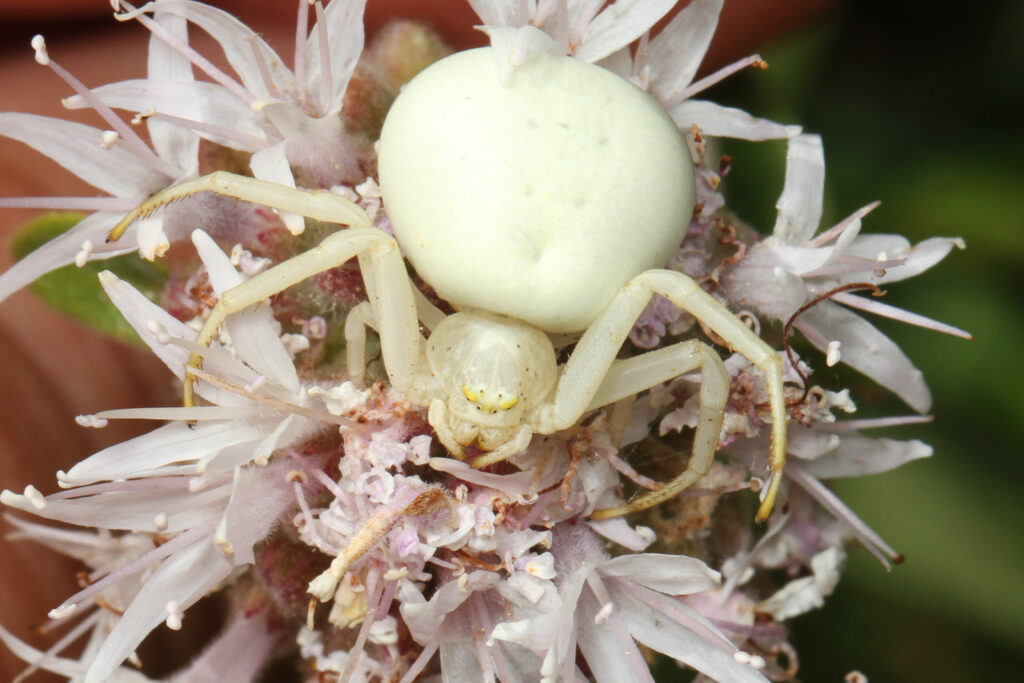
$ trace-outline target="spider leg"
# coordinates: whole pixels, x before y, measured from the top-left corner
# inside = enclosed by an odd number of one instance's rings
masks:
[[[705,475],[712,465],[729,393],[729,377],[724,365],[714,349],[696,340],[689,340],[668,347],[616,362],[612,366],[590,406],[595,408],[640,391],[695,369],[701,369],[700,408],[692,452],[686,467],[681,473],[657,490],[647,492],[635,498],[626,505],[596,510],[590,517],[598,519],[619,516],[654,506],[673,497]]]
[[[154,195],[123,219],[111,233],[110,239],[116,239],[136,220],[173,202],[200,192],[212,192],[237,199],[262,204],[278,210],[289,211],[323,221],[348,224],[355,227],[333,233],[312,249],[289,259],[224,292],[199,333],[197,343],[207,347],[227,317],[280,292],[311,276],[342,264],[354,257],[358,258],[376,326],[380,333],[382,354],[391,384],[401,392],[411,390],[418,379],[423,345],[419,329],[415,299],[402,256],[394,239],[372,226],[364,211],[352,202],[328,191],[307,191],[223,172],[217,172],[170,188]],[[194,404],[193,386],[195,378],[186,373],[183,401],[187,407]],[[188,367],[201,368],[202,359],[199,354],[192,354]]]
[[[782,365],[780,356],[725,307],[684,274],[667,270],[651,270],[640,274],[623,287],[605,310],[582,336],[564,368],[552,403],[544,406],[538,415],[536,432],[548,433],[569,427],[587,410],[621,398],[628,389],[639,391],[671,377],[666,372],[686,354],[674,357],[675,351],[657,350],[647,369],[642,361],[626,365],[614,363],[615,357],[634,323],[654,293],[660,294],[699,319],[765,374],[772,418],[771,473],[757,517],[761,522],[770,515],[781,480],[786,451],[786,413],[782,381]],[[638,378],[649,372],[646,382],[638,380],[630,386],[604,381],[609,372],[621,378],[632,372]],[[705,354],[700,367],[711,367],[710,354]]]

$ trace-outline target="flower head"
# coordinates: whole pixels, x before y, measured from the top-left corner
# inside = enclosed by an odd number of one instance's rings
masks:
[[[85,528],[69,531],[14,518],[15,534],[74,556],[89,568],[81,590],[49,613],[68,633],[48,652],[38,652],[0,628],[0,640],[31,665],[86,682],[149,680],[124,664],[153,629],[188,627],[190,606],[217,590],[234,597],[225,631],[172,680],[251,680],[271,657],[285,648],[297,653],[309,680],[404,681],[439,673],[447,680],[652,680],[646,657],[657,652],[718,681],[754,681],[791,677],[797,664],[782,621],[822,604],[837,583],[850,537],[859,540],[887,563],[898,556],[821,482],[830,478],[882,472],[932,452],[923,442],[867,438],[861,430],[925,418],[838,419],[857,410],[848,390],[810,385],[811,363],[788,348],[790,327],[826,353],[826,363],[847,362],[925,413],[931,400],[920,374],[892,341],[845,306],[953,332],[949,327],[849,294],[848,286],[883,284],[915,275],[940,261],[959,241],[939,238],[912,247],[900,237],[859,234],[868,206],[818,236],[825,162],[818,137],[692,97],[739,68],[764,65],[756,55],[695,82],[722,0],[695,0],[652,35],[675,1],[472,0],[504,80],[537,55],[551,52],[602,66],[650,94],[686,137],[694,164],[697,206],[668,268],[687,274],[781,354],[791,428],[785,498],[763,530],[748,524],[772,421],[769,385],[751,362],[738,354],[704,367],[721,370],[721,459],[683,493],[628,519],[590,516],[624,506],[635,491],[658,490],[676,474],[702,415],[704,379],[696,370],[589,411],[569,427],[536,434],[506,460],[478,467],[488,433],[463,441],[435,426],[439,403],[415,398],[450,379],[438,365],[404,393],[388,384],[371,330],[385,331],[388,321],[373,306],[376,271],[345,263],[230,316],[209,347],[196,340],[220,301],[280,275],[270,267],[314,246],[336,227],[222,197],[194,196],[144,218],[123,242],[105,243],[106,232],[148,195],[206,170],[245,167],[256,179],[338,195],[358,204],[381,233],[390,233],[387,201],[377,183],[375,143],[388,107],[401,85],[445,49],[425,28],[386,32],[364,51],[363,0],[300,1],[293,68],[252,31],[226,12],[191,0],[156,0],[138,8],[119,2],[117,19],[138,21],[151,31],[148,78],[86,89],[50,59],[42,38],[32,42],[37,54],[77,89],[66,106],[94,108],[109,120],[113,133],[25,114],[0,113],[4,134],[26,142],[113,196],[99,199],[3,200],[6,205],[74,206],[98,211],[0,277],[1,297],[57,266],[137,250],[149,260],[181,249],[158,304],[109,271],[99,278],[107,294],[147,347],[183,382],[195,378],[198,406],[113,409],[77,418],[82,427],[101,427],[112,419],[151,419],[167,423],[143,436],[103,449],[58,475],[57,493],[3,491],[0,502],[23,513]],[[720,184],[729,164],[711,160],[706,136],[788,139],[787,177],[773,234],[764,236],[729,215]],[[633,328],[621,361],[655,348],[651,366],[614,364],[608,374],[655,371],[674,357],[660,352],[685,335],[724,347],[714,332],[664,299],[654,299]],[[407,330],[420,343],[454,308],[417,280],[413,304],[423,327]],[[232,76],[190,47],[187,25],[205,30],[223,49]],[[150,128],[148,146],[110,109],[127,109]],[[579,337],[538,332],[563,357]],[[63,653],[79,637],[87,641],[77,660]],[[774,320],[785,324],[781,344],[769,328]]]

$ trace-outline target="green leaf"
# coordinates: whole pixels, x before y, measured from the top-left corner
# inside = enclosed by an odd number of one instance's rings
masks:
[[[100,332],[121,340],[139,344],[141,340],[107,297],[98,280],[98,274],[106,269],[130,283],[152,301],[159,301],[167,281],[167,269],[163,264],[147,262],[134,254],[127,254],[109,259],[87,263],[82,269],[70,264],[38,278],[31,286],[31,290],[53,308]],[[82,215],[75,213],[52,213],[33,220],[20,229],[11,242],[11,254],[18,260],[70,229],[82,219]]]

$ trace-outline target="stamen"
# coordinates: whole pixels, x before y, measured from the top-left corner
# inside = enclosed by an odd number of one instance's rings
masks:
[[[667,108],[674,106],[741,70],[750,66],[754,66],[763,70],[768,68],[768,64],[757,53],[739,60],[691,84],[679,92],[670,96],[663,101],[663,105]]]
[[[213,529],[213,524],[199,524],[178,535],[123,566],[68,598],[58,607],[50,611],[49,615],[51,619],[60,618],[74,611],[78,605],[126,578],[133,575],[154,564],[158,561],[190,545],[209,533]]]
[[[46,50],[45,41],[40,34],[32,38],[31,45],[36,51],[36,61],[52,70],[63,80],[123,138],[128,148],[143,162],[170,178],[176,178],[181,172],[168,162],[156,155],[136,133],[107,105],[79,80],[50,58]],[[106,132],[103,137],[103,145],[107,144],[108,136]]]
[[[50,61],[47,51],[44,36],[37,34],[32,39],[30,44],[35,51],[35,60],[39,65],[48,66]]]
[[[108,420],[96,415],[79,415],[75,417],[75,422],[82,427],[99,429],[107,426]]]
[[[880,205],[880,201],[875,201],[859,209],[839,223],[819,235],[806,244],[807,247],[816,248],[824,245],[836,238],[846,230],[853,221],[862,219]]]
[[[422,673],[437,651],[439,646],[439,640],[435,635],[423,648],[399,683],[411,683],[418,679],[420,673]]]
[[[855,308],[913,325],[973,341],[973,337],[969,332],[945,323],[887,304],[866,299],[847,293],[839,293],[832,298],[837,302]]]
[[[173,600],[166,603],[165,610],[168,615],[165,622],[168,628],[176,631],[182,629],[182,621],[184,613],[179,603]]]
[[[179,40],[165,28],[128,3],[122,3],[129,11],[114,16],[120,21],[137,20],[159,39],[188,58],[192,63],[217,83],[221,85],[243,102],[250,105],[257,99],[246,88],[214,65],[192,48]]]
[[[840,341],[833,340],[828,343],[826,354],[826,365],[829,367],[833,367],[840,361],[841,355],[840,351],[841,343]]]
[[[269,69],[262,53],[259,49],[255,39],[250,38],[249,41],[253,59],[255,63],[269,95],[274,98],[279,99],[284,99],[278,90],[270,74]]]
[[[375,610],[368,609],[355,643],[348,653],[348,659],[346,667],[339,677],[339,683],[348,683],[354,673],[360,657],[363,651],[372,626],[376,618]],[[377,574],[372,573],[372,585],[368,591],[367,606],[376,605],[380,599],[384,583]]]
[[[23,495],[37,510],[43,510],[46,506],[46,499],[37,488],[30,484],[25,487]]]
[[[228,127],[214,125],[209,123],[149,110],[145,116],[137,116],[131,121],[135,123],[139,120],[151,118],[155,120],[165,121],[181,127],[190,129],[196,132],[236,143],[240,147],[247,150],[258,150],[282,140],[276,133],[267,133],[268,139],[259,138]]]
[[[135,207],[143,197],[136,198],[118,197],[32,197],[0,198],[0,208],[36,208],[60,210],[115,211],[127,211]]]
[[[915,424],[929,423],[933,421],[933,416],[927,415],[913,415],[909,416],[896,416],[881,418],[860,419],[852,420],[844,420],[830,423],[826,422],[818,423],[816,428],[826,431],[834,432],[858,430]]]
[[[94,245],[91,240],[84,240],[80,250],[76,254],[74,262],[79,269],[85,266],[93,252]]]
[[[102,150],[107,150],[111,149],[120,137],[117,131],[108,130],[102,133],[100,146]]]
[[[308,96],[306,89],[305,66],[305,51],[308,32],[308,21],[310,0],[299,0],[298,16],[296,23],[294,63],[293,68],[300,101],[305,102]]]

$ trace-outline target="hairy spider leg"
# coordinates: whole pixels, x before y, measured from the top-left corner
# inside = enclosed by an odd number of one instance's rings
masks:
[[[543,408],[536,432],[549,433],[570,427],[586,411],[641,391],[699,366],[704,373],[703,382],[712,384],[701,392],[701,419],[690,467],[663,488],[676,492],[686,487],[677,483],[688,480],[698,466],[709,468],[711,463],[706,444],[710,442],[711,456],[717,446],[718,429],[711,434],[713,425],[704,404],[725,406],[729,384],[726,377],[724,397],[716,387],[721,383],[723,368],[711,358],[717,355],[683,341],[677,351],[670,347],[617,362],[615,356],[653,294],[660,294],[696,317],[763,372],[766,379],[773,425],[769,466],[770,474],[757,515],[759,521],[765,521],[771,513],[781,480],[786,454],[786,413],[780,356],[725,307],[684,274],[667,270],[649,270],[635,277],[622,288],[606,309],[580,338],[561,374],[553,402]],[[661,490],[638,497],[631,505],[597,512],[598,516],[614,516],[653,505],[668,497]]]
[[[223,172],[217,172],[176,186],[154,195],[123,219],[112,231],[108,239],[116,239],[136,220],[177,200],[202,192],[210,192],[299,214],[321,221],[348,224],[354,226],[329,235],[316,247],[283,262],[224,292],[203,326],[196,341],[203,346],[208,346],[227,317],[258,303],[311,276],[342,264],[354,257],[358,257],[368,296],[381,336],[381,351],[391,383],[397,390],[405,392],[412,388],[423,345],[418,324],[416,302],[403,260],[395,240],[370,224],[369,218],[359,206],[329,191],[308,191]],[[183,400],[186,407],[194,404],[194,377],[186,373]],[[201,354],[192,354],[187,367],[201,368]]]

